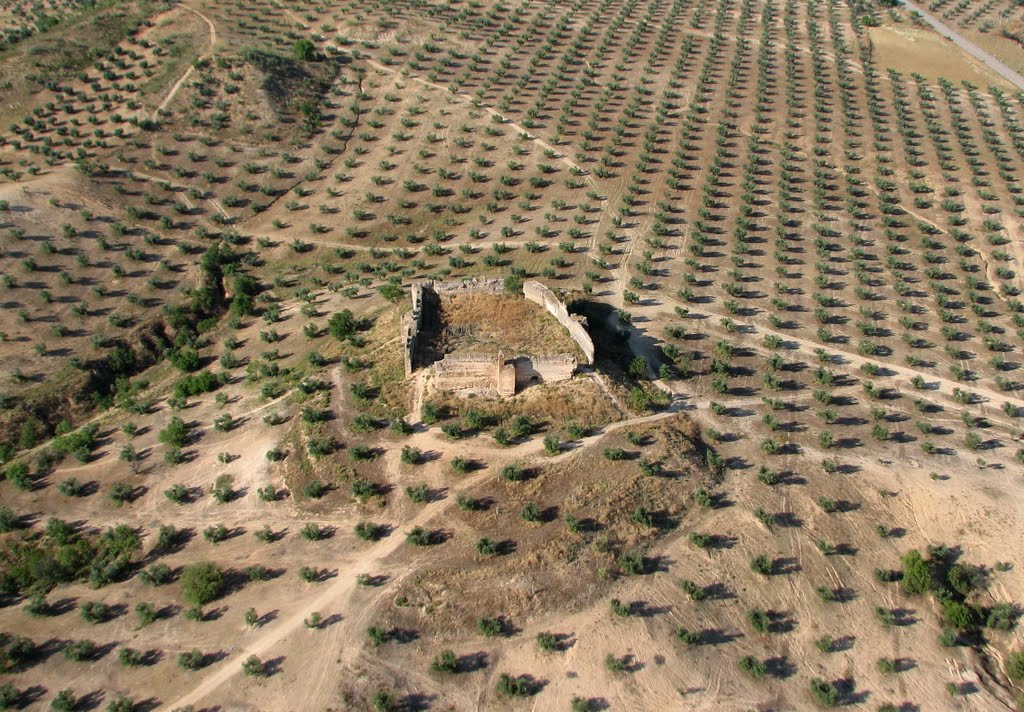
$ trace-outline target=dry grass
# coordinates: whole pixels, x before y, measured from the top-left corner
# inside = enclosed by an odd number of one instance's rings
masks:
[[[511,398],[492,398],[476,395],[462,397],[446,392],[436,394],[429,399],[451,413],[464,413],[471,409],[482,413],[492,421],[502,421],[515,415],[522,414],[557,431],[563,426],[574,423],[584,428],[598,428],[621,419],[621,415],[596,382],[590,379],[576,378],[569,381],[553,384],[543,384],[532,386]]]
[[[614,462],[604,458],[602,448],[591,448],[577,456],[548,466],[537,465],[534,476],[524,483],[495,479],[469,490],[469,496],[492,502],[485,512],[451,512],[435,524],[453,538],[444,559],[424,564],[395,593],[409,601],[409,608],[388,607],[380,612],[385,624],[417,629],[425,638],[455,640],[473,634],[479,617],[504,615],[517,625],[535,614],[573,611],[588,605],[624,573],[619,557],[628,552],[644,553],[660,538],[670,536],[689,505],[679,493],[698,487],[708,479],[698,457],[700,446],[694,441],[695,427],[682,415],[668,423],[637,430],[646,443],[643,448],[631,446],[621,434],[604,439],[603,446],[626,449],[628,458]],[[506,554],[482,558],[474,547],[480,537],[492,537]],[[637,463],[641,457],[663,462],[664,476],[643,476]],[[542,522],[526,523],[519,514],[526,503],[537,503],[542,513]],[[640,507],[652,513],[657,526],[639,525],[632,516]],[[571,516],[580,522],[580,531],[574,534],[566,527],[565,518]],[[646,572],[656,569],[656,560],[645,559]]]
[[[1013,89],[1006,81],[969,56],[955,52],[952,43],[930,30],[913,28],[906,24],[901,26],[886,26],[870,28],[869,34],[874,48],[874,55],[881,67],[894,69],[907,74],[918,73],[934,81],[941,77],[955,82],[968,81],[984,87],[997,86],[1006,89]]]
[[[503,351],[507,357],[523,354],[548,355],[563,353],[577,353],[578,349],[564,328],[541,307],[520,297],[477,293],[470,293],[441,298],[441,324],[451,329],[469,329],[465,334],[443,334],[445,352],[475,351],[486,352]]]

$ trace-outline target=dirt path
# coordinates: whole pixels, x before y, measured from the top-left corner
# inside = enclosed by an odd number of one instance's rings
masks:
[[[305,627],[305,620],[312,611],[346,611],[357,589],[354,571],[388,571],[386,560],[406,541],[401,531],[396,530],[352,559],[336,562],[339,576],[315,596],[304,602],[296,612],[269,627],[259,637],[243,646],[209,673],[196,687],[164,705],[164,709],[176,709],[199,703],[241,672],[242,663],[250,656],[266,657],[270,651],[282,641]],[[616,422],[581,440],[579,446],[555,456],[545,458],[544,462],[557,462],[576,456],[587,448],[596,447],[607,435],[625,428],[666,419],[684,409],[685,400],[676,397],[668,408],[657,413]],[[474,476],[463,479],[451,486],[446,498],[425,506],[416,517],[403,523],[403,529],[410,529],[415,526],[428,527],[431,522],[454,504],[459,493],[472,488],[495,475],[488,467]],[[407,440],[408,444],[423,447],[443,447],[452,454],[479,454],[482,443],[467,441],[450,442],[435,428],[415,432]],[[356,640],[365,624],[360,615],[343,618],[331,628],[333,639]],[[514,455],[521,460],[541,453],[544,444],[540,438],[533,438],[529,442],[513,449],[493,447]],[[398,459],[390,463],[389,476],[397,476]]]
[[[179,79],[173,85],[164,100],[152,111],[151,118],[154,118],[162,112],[173,100],[180,89],[189,78],[195,70],[195,63],[192,63]],[[185,10],[195,15],[201,19],[207,24],[209,31],[209,56],[213,57],[217,39],[216,29],[213,22],[204,14],[198,10],[185,6],[180,6]],[[202,59],[207,55],[200,55],[197,61]]]
[[[305,627],[304,621],[312,611],[329,611],[345,610],[349,601],[357,588],[356,577],[351,573],[357,571],[375,571],[381,569],[382,562],[406,542],[400,531],[395,531],[376,544],[368,548],[359,556],[338,566],[341,573],[317,595],[305,601],[292,615],[285,617],[267,629],[261,636],[246,644],[233,656],[229,657],[207,675],[200,684],[180,697],[164,705],[164,709],[176,709],[197,704],[240,672],[242,663],[251,655],[263,657],[285,638]],[[451,503],[448,499],[425,506],[418,516],[407,523],[408,527],[424,526]],[[459,489],[474,485],[486,477],[488,473],[482,473],[459,484]],[[343,621],[335,625],[348,627]]]
[[[933,28],[942,35],[950,40],[958,47],[962,49],[987,66],[1019,89],[1024,90],[1024,77],[965,37],[944,23],[923,7],[910,0],[904,0],[904,4],[909,10],[916,11]]]

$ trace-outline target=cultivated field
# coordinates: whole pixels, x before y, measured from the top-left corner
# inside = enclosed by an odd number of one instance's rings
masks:
[[[1024,89],[940,36],[911,10],[869,0],[498,0],[295,2],[8,0],[0,13],[0,710],[796,710],[842,706],[879,710],[1011,710],[1023,704],[1024,528]],[[405,377],[399,327],[414,280],[542,280],[589,322],[597,358],[571,381],[530,387],[508,400],[430,391],[426,373]],[[447,303],[445,350],[572,351],[569,335],[539,307],[508,297],[469,295]],[[1024,6],[1009,0],[940,0],[921,7],[1011,67],[1024,70]]]

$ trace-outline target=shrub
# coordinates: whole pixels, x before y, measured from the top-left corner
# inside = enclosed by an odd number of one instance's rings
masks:
[[[139,622],[139,627],[144,627],[155,621],[157,617],[157,612],[155,608],[151,603],[143,602],[136,605],[134,609]]]
[[[302,491],[304,496],[311,499],[318,499],[324,496],[328,490],[328,485],[320,480],[318,479],[314,479],[304,485]]]
[[[178,666],[184,670],[191,671],[200,670],[204,665],[205,657],[197,648],[190,651],[183,652],[178,655],[177,662]]]
[[[192,564],[185,567],[180,578],[182,596],[185,601],[195,606],[202,606],[217,599],[223,594],[225,585],[224,571],[212,562],[205,561]]]
[[[555,652],[558,648],[558,641],[556,636],[549,632],[542,632],[537,634],[536,638],[538,645],[543,652]]]
[[[135,702],[130,698],[120,694],[109,702],[106,708],[106,712],[131,712],[135,707]]]
[[[78,705],[78,700],[70,689],[63,689],[57,693],[51,702],[50,707],[55,712],[72,712]]]
[[[694,645],[698,643],[700,639],[700,634],[683,627],[681,627],[675,630],[675,637],[682,643],[686,645]]]
[[[454,673],[458,672],[458,660],[454,652],[449,649],[445,649],[436,657],[431,664],[431,670],[440,673]]]
[[[812,693],[818,703],[823,706],[829,707],[833,707],[838,704],[840,697],[840,692],[836,686],[832,683],[818,678],[813,678],[810,684]]]
[[[942,612],[945,623],[956,630],[969,630],[975,628],[977,621],[977,617],[974,609],[962,603],[955,601],[944,601],[942,608]]]
[[[524,504],[521,510],[520,515],[523,520],[529,522],[539,522],[542,516],[540,508],[536,503],[530,502]]]
[[[388,641],[388,633],[378,626],[370,626],[367,630],[367,635],[370,640],[375,646],[379,646]]]
[[[688,580],[683,580],[680,584],[681,589],[694,601],[701,601],[706,597],[706,593],[704,587],[699,585],[692,581]]]
[[[524,470],[521,466],[511,463],[503,467],[500,474],[502,478],[508,481],[521,481],[527,478]]]
[[[160,586],[169,583],[173,580],[173,571],[166,563],[158,562],[139,573],[139,579],[145,584],[152,586]]]
[[[358,538],[365,541],[375,541],[379,539],[381,535],[381,530],[377,525],[367,522],[360,522],[355,527],[355,533]]]
[[[641,526],[648,527],[653,527],[655,523],[653,514],[643,506],[639,506],[630,514],[630,519],[635,523]]]
[[[624,574],[631,575],[639,575],[644,573],[646,569],[646,563],[640,551],[636,550],[631,550],[622,554],[619,558],[617,564]]]
[[[496,637],[502,634],[504,630],[504,626],[499,618],[489,617],[479,619],[478,624],[478,630],[486,637]]]
[[[267,674],[266,666],[260,658],[254,655],[250,655],[242,664],[242,668],[244,675],[252,677],[261,677]]]
[[[766,633],[770,631],[771,620],[769,614],[765,611],[761,609],[752,609],[747,612],[748,621],[753,629],[757,632],[762,633]]]
[[[321,529],[319,525],[315,523],[306,523],[300,531],[302,537],[308,541],[316,541],[325,538],[326,534],[325,530]]]
[[[217,478],[211,491],[211,494],[218,503],[225,503],[230,501],[234,497],[233,483],[233,479],[231,475],[227,474],[220,474]]]
[[[767,576],[771,575],[774,571],[774,565],[771,559],[767,555],[761,554],[752,559],[750,565],[752,570],[757,573]]]
[[[406,540],[415,546],[426,546],[430,544],[432,539],[431,531],[418,526],[406,533]]]
[[[101,623],[107,620],[111,612],[109,606],[100,602],[83,602],[79,608],[82,619],[89,623],[94,624]]]
[[[115,507],[119,507],[126,503],[134,501],[136,494],[135,488],[128,484],[119,482],[114,484],[108,492],[108,499],[113,503]]]
[[[764,662],[748,655],[740,659],[739,664],[740,669],[755,678],[760,678],[764,676],[766,672],[766,667]]]
[[[883,658],[878,659],[876,662],[876,667],[882,674],[892,674],[897,672],[897,662],[891,658]]]
[[[422,451],[418,448],[410,446],[404,446],[401,451],[401,461],[406,464],[413,465],[418,465],[422,460]]]
[[[70,497],[79,497],[85,495],[85,485],[73,476],[62,481],[58,486],[58,490],[62,495]]]
[[[1013,682],[1017,684],[1024,684],[1024,651],[1018,651],[1010,654],[1007,658],[1005,665],[1006,676]]]
[[[903,556],[901,560],[903,571],[903,585],[908,594],[915,595],[924,593],[932,589],[934,584],[933,574],[931,568],[917,549],[913,549]]]
[[[143,653],[135,648],[125,647],[118,650],[118,659],[121,664],[127,667],[137,667],[143,665],[145,657]]]
[[[413,503],[420,504],[428,502],[429,498],[429,488],[424,484],[413,486],[407,486],[405,491],[407,496]]]
[[[93,641],[86,639],[82,639],[67,643],[63,649],[63,653],[66,659],[75,662],[81,662],[89,660],[95,656],[97,650],[97,646]]]
[[[496,687],[499,694],[506,697],[524,697],[529,695],[529,686],[525,677],[514,677],[502,672]]]
[[[204,530],[203,535],[206,540],[213,544],[217,544],[227,539],[229,535],[229,531],[224,524],[218,524],[216,525],[211,525]]]
[[[358,328],[358,323],[350,310],[346,309],[335,314],[328,320],[328,330],[331,335],[339,341],[343,341],[349,338],[355,334]]]
[[[174,416],[165,428],[161,430],[158,437],[161,443],[173,448],[181,448],[187,443],[191,430],[187,424],[178,416]]]

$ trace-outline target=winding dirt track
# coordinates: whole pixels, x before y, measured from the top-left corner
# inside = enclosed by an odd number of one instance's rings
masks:
[[[160,104],[156,107],[152,113],[154,117],[164,110],[173,100],[180,89],[192,74],[196,68],[193,62],[171,88],[167,95]],[[182,6],[182,9],[192,13],[200,18],[207,24],[209,31],[209,55],[212,56],[216,45],[217,37],[216,29],[214,23],[205,15],[201,12],[191,7]],[[203,58],[204,54],[199,59]]]

